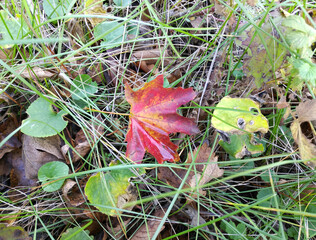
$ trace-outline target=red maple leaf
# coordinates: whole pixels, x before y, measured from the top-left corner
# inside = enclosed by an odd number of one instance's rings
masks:
[[[197,134],[199,131],[193,119],[186,118],[177,114],[177,108],[193,99],[196,95],[192,88],[184,89],[180,87],[175,89],[169,88],[163,88],[163,76],[159,75],[158,77],[149,83],[145,83],[144,87],[137,91],[133,91],[128,84],[125,84],[125,93],[127,101],[131,104],[129,127],[126,137],[127,147],[126,156],[136,163],[140,163],[142,160],[146,151],[150,153],[156,158],[159,163],[166,161],[174,162],[180,160],[177,151],[178,146],[170,141],[169,134],[177,132],[188,134]]]

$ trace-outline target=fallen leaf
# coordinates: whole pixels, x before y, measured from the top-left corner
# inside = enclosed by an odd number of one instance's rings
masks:
[[[165,214],[165,211],[161,210],[163,209],[159,209],[157,210],[156,210],[153,216],[153,217],[148,220],[147,219],[147,224],[143,224],[132,237],[131,240],[144,240],[151,239],[155,233],[160,223],[162,218]],[[163,225],[160,230],[161,231],[166,227]]]
[[[5,226],[5,224],[0,224],[0,239],[3,240],[22,240],[20,239],[27,240],[31,240],[32,238],[28,236],[28,234],[22,227],[16,226]]]
[[[196,156],[194,164],[195,164],[194,169],[192,169],[187,178],[185,183],[184,188],[194,188],[199,185],[203,185],[205,184],[214,178],[222,177],[224,171],[218,167],[217,162],[218,157],[213,154],[211,156],[212,149],[208,147],[206,143],[201,146],[199,152],[196,148],[193,153],[193,156]],[[186,175],[187,169],[174,168],[171,170],[170,168],[160,167],[158,170],[158,178],[163,181],[167,182],[167,183],[175,188],[179,188],[179,187],[182,182],[185,175]],[[192,163],[193,159],[190,153],[186,162],[188,164]],[[199,190],[200,194],[205,194],[200,188]],[[191,198],[187,198],[187,201],[191,201]],[[192,197],[196,196],[192,193]]]
[[[161,52],[161,50],[159,49],[150,49],[152,50],[147,50],[137,51],[133,52],[132,56],[136,66],[139,66],[141,70],[147,73],[153,70],[154,67],[158,67],[157,63],[162,64],[164,65],[162,66],[166,66],[170,64],[172,60],[170,55],[166,52]]]
[[[249,4],[251,6],[256,6],[256,5],[258,1],[259,0],[247,0],[247,4]]]
[[[68,203],[73,207],[77,207],[86,202],[85,198],[83,194],[84,190],[84,186],[85,186],[88,179],[86,178],[84,178],[79,180],[79,187],[77,183],[77,182],[74,181],[70,179],[67,179],[63,187],[62,188],[63,195],[67,203]]]
[[[36,186],[37,184],[37,178],[28,178],[25,173],[25,163],[22,158],[22,149],[19,149],[12,152],[11,152],[4,157],[5,162],[11,166],[13,168],[10,173],[10,183],[11,187],[24,186]]]
[[[3,155],[12,151],[21,147],[21,143],[18,139],[16,135],[13,135],[11,138],[7,139],[7,140],[0,148],[0,159],[2,159]],[[0,127],[0,142],[1,142],[16,129],[17,129],[17,127],[13,118],[8,118]]]
[[[55,74],[50,71],[42,69],[43,68],[37,67],[36,66],[29,69],[28,68],[24,70],[19,73],[23,78],[32,79],[34,78],[42,80],[46,78],[50,78],[54,76]]]
[[[63,161],[63,157],[60,148],[60,138],[56,135],[51,137],[43,138],[39,138],[33,137],[26,135],[22,135],[22,150],[23,148],[22,158],[25,165],[25,176],[29,179],[37,179],[38,169],[44,164],[53,161]]]
[[[103,1],[93,0],[85,0],[84,3],[84,14],[87,15],[101,15],[105,16],[107,13],[103,6]],[[106,19],[104,18],[97,18],[89,17],[88,19],[91,23],[93,26],[93,27],[100,23],[101,23]]]
[[[135,187],[129,182],[131,178],[137,176],[134,172],[132,168],[125,168],[121,169],[116,169],[109,171],[106,173],[100,172],[95,175],[90,177],[85,187],[85,193],[90,203],[100,210],[101,212],[110,216],[115,216],[119,215],[127,203],[135,201],[137,198],[137,194],[135,191]],[[143,174],[145,173],[144,169],[140,169],[138,174]],[[117,165],[115,162],[111,162],[109,167]],[[130,210],[134,207],[130,206],[125,209]]]
[[[276,105],[277,108],[280,109],[286,108],[290,106],[290,105],[286,100],[286,96],[282,95],[279,101]]]
[[[301,129],[299,120],[295,119],[294,119],[290,128],[294,139],[295,141],[298,145],[300,154],[302,159],[306,160],[305,164],[313,168],[315,168],[316,164],[316,145],[312,144],[310,140],[303,134]],[[315,159],[313,160],[310,159]]]
[[[304,102],[299,104],[296,109],[296,113],[298,117],[299,122],[301,123],[307,121],[312,121],[316,120],[316,99],[312,100],[308,100]]]
[[[169,134],[172,133],[179,132],[187,134],[196,134],[200,131],[195,124],[193,119],[188,119],[177,114],[177,108],[191,100],[196,96],[192,88],[187,89],[179,88],[174,89],[170,88],[163,88],[163,76],[159,75],[156,79],[148,83],[145,83],[145,86],[137,91],[133,91],[128,84],[125,84],[125,93],[127,101],[131,104],[129,127],[126,137],[127,145],[126,156],[136,163],[140,163],[142,160],[146,151],[147,151],[153,155],[160,164],[166,161],[174,162],[180,160],[177,151],[178,146],[174,144],[170,141]]]
[[[292,121],[291,130],[292,134],[295,141],[298,145],[300,154],[302,159],[306,160],[305,164],[315,169],[316,165],[316,147],[303,133],[301,127],[301,123],[306,122],[315,121],[316,119],[316,101],[315,99],[313,100],[308,100],[299,104],[296,108],[295,112],[297,116],[297,119],[294,118],[293,123]],[[310,160],[313,159],[314,157],[314,160]]]

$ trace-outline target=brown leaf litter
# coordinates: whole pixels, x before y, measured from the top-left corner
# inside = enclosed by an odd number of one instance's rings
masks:
[[[200,150],[196,149],[194,150],[193,155],[195,158],[194,165],[189,174],[187,178],[185,183],[184,188],[194,188],[206,184],[214,178],[218,178],[223,175],[224,171],[218,167],[217,162],[218,158],[213,152],[212,154],[212,149],[208,147],[205,142],[200,148]],[[164,167],[158,167],[158,178],[163,181],[176,188],[179,188],[188,170],[189,166],[186,166],[186,169],[174,168],[172,169]],[[191,164],[193,161],[191,153],[186,162],[187,164]],[[205,192],[199,189],[199,193],[205,195]],[[191,197],[195,197],[195,194],[191,193]],[[187,201],[191,201],[189,197],[187,197]]]

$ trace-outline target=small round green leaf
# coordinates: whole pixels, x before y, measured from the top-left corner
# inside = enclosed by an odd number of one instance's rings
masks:
[[[73,227],[75,228],[71,228],[67,229],[67,231],[63,233],[60,239],[61,240],[93,240],[94,238],[93,236],[89,236],[89,231],[87,230],[83,230],[82,228],[78,227]]]
[[[27,112],[30,117],[22,121],[22,126],[21,130],[24,134],[35,137],[46,137],[55,135],[63,130],[67,125],[67,121],[63,121],[63,115],[66,115],[66,112],[64,110],[57,112],[59,113],[54,112],[53,108],[51,103],[46,100],[42,98],[39,98],[30,105],[26,112]]]
[[[55,180],[68,175],[69,169],[69,168],[65,163],[57,161],[53,161],[44,165],[39,169],[38,174],[38,178],[42,185],[45,185],[41,187],[43,187],[44,191],[49,192],[58,191],[56,190],[60,189],[63,184],[65,180],[66,179],[63,179],[55,181]]]

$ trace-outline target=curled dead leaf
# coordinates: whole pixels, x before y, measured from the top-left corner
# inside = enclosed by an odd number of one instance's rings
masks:
[[[39,168],[46,163],[53,161],[63,161],[63,156],[60,149],[60,139],[58,135],[53,136],[49,137],[43,138],[32,137],[27,135],[22,135],[22,159],[24,163],[25,167],[25,176],[29,179],[36,179],[37,181],[37,176]]]
[[[312,168],[315,168],[316,164],[316,146],[313,144],[311,142],[302,132],[299,120],[295,119],[294,120],[291,126],[291,130],[293,137],[295,141],[298,145],[300,154],[302,159],[307,161],[304,163]]]
[[[33,79],[34,78],[42,80],[46,78],[50,78],[54,76],[56,74],[50,71],[46,70],[45,70],[39,67],[37,67],[35,66],[30,69],[26,69],[20,72],[21,77],[29,79]]]
[[[299,104],[296,109],[296,113],[298,117],[298,121],[301,123],[307,121],[312,121],[316,120],[316,99],[312,100],[308,100],[304,102]]]

